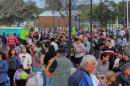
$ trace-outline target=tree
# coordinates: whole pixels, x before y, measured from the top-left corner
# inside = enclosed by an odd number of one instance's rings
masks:
[[[108,7],[104,4],[102,4],[102,9],[101,6],[100,4],[94,7],[93,8],[93,16],[92,14],[93,21],[101,22],[100,23],[101,28],[106,28],[108,23],[110,22],[108,21],[112,21],[110,20],[115,21],[117,15],[116,10],[114,10],[108,9],[111,7]],[[116,4],[114,2],[110,2],[110,3],[114,9],[116,6]],[[90,17],[91,16],[89,12],[88,16]]]
[[[46,1],[48,5],[47,9],[50,10],[59,11],[63,6],[60,0],[46,0]]]
[[[35,5],[35,3],[31,4],[33,3],[26,3],[22,1],[24,0],[0,0],[0,4],[1,2],[0,7],[0,22],[2,22],[6,23],[10,25],[15,23],[16,22],[20,23],[21,22],[25,20],[34,18],[34,14],[39,14],[39,10]]]
[[[61,13],[61,15],[64,15],[62,16],[70,14],[69,13],[69,1],[68,3],[69,0],[46,0],[46,1],[48,5],[47,9],[49,10],[56,11],[60,11]],[[72,5],[71,9],[72,7],[71,13],[72,11],[72,16],[78,13],[79,9],[79,8],[82,3],[78,4],[77,5],[77,1],[80,1],[78,0],[71,0],[72,1]],[[81,2],[86,2],[86,0],[85,0]]]
[[[118,7],[118,11],[119,21],[120,19],[119,23],[125,25],[123,24],[127,22],[126,21],[125,19],[124,21],[124,16],[126,20],[127,12],[126,14],[127,5],[126,7],[126,1],[124,2],[119,2]],[[129,3],[129,10],[130,8],[130,1]],[[129,17],[130,15],[130,10],[129,12]]]

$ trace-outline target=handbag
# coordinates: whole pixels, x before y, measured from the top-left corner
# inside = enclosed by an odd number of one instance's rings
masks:
[[[57,62],[58,61],[54,60],[48,70],[51,74],[52,73],[56,70],[57,66]]]
[[[56,70],[57,66],[57,62],[56,57],[53,57],[53,58],[49,60],[47,65],[45,69],[46,70],[50,73],[52,73]]]

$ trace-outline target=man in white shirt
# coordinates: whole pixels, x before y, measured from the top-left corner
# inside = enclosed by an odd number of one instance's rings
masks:
[[[30,54],[26,52],[26,47],[23,47],[22,49],[22,53],[20,54],[19,55],[20,60],[22,65],[23,65],[24,70],[28,73],[30,73],[30,70],[32,62],[32,58]]]

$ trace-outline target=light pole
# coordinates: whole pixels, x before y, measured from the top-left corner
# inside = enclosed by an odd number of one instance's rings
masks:
[[[68,46],[69,44],[68,51],[68,55],[70,59],[71,57],[71,50],[72,38],[71,31],[72,33],[71,22],[71,4],[72,6],[71,2],[72,4],[71,0],[69,0],[69,39]]]
[[[129,29],[129,11],[128,6],[129,8],[128,4],[128,0],[127,1],[127,29]]]
[[[91,0],[91,8],[90,6],[91,10],[91,20],[90,24],[91,36],[91,43],[93,39],[92,36],[92,18],[93,20],[92,15],[92,7],[93,1]],[[92,42],[91,45],[92,47]]]
[[[126,20],[125,11],[126,10],[125,7],[125,0],[122,0],[123,4],[123,10],[124,8],[123,12],[124,10],[124,16],[123,25],[125,28],[126,24]]]
[[[78,14],[79,20],[79,31],[81,27],[80,22],[80,13]]]
[[[100,19],[101,17],[100,22],[100,27],[102,30],[102,6],[103,8],[102,0],[100,0],[100,11],[101,15]]]
[[[118,6],[116,7],[117,19],[117,30],[119,27],[119,23],[118,12]]]

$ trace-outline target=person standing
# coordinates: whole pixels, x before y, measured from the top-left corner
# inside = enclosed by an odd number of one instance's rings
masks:
[[[41,49],[42,49],[40,45],[42,44],[38,41],[36,42],[36,46],[34,47],[33,48],[32,61],[33,59],[32,66],[32,71],[36,74],[34,75],[35,79],[35,85],[37,86],[41,86],[42,82],[41,84],[41,79],[43,81],[42,67],[42,64],[40,60],[42,60],[44,60],[40,58],[42,58],[41,55]],[[44,61],[42,61],[42,62],[43,62]]]
[[[109,55],[107,53],[103,53],[101,56],[101,59],[98,61],[95,73],[96,76],[101,77],[99,76],[104,76],[104,75],[109,69]]]
[[[23,70],[23,66],[21,64],[16,71],[14,75],[13,80],[14,86],[26,86],[26,82],[29,77],[27,73]]]
[[[7,40],[6,33],[3,33],[2,38],[1,36],[2,46],[2,51],[5,51]]]
[[[123,65],[122,66],[121,68],[122,72],[118,77],[118,84],[120,84],[120,86],[130,86],[130,62],[127,63]]]
[[[95,83],[91,76],[91,74],[93,74],[96,68],[97,62],[96,63],[96,58],[94,56],[90,55],[85,55],[87,56],[84,56],[81,63],[81,67],[80,68],[75,71],[77,72],[75,72],[71,75],[69,79],[69,83],[68,86],[94,86],[94,82]],[[97,84],[96,86],[98,86]]]
[[[130,57],[128,52],[124,51],[122,59],[119,61],[119,67],[121,67],[121,66],[126,64],[130,62]]]
[[[50,41],[50,47],[49,45],[48,50],[45,56],[44,64],[47,65],[49,60],[55,56],[56,56],[56,53],[58,49],[58,45],[55,41],[55,38],[51,38]]]
[[[17,56],[16,57],[16,53],[15,49],[11,49],[9,52],[9,56],[8,60],[7,60],[9,65],[9,69],[8,73],[10,78],[10,86],[13,86],[13,79],[15,71],[17,70],[20,64],[20,62]]]
[[[10,33],[10,34],[7,39],[7,46],[8,46],[12,49],[16,47],[16,45],[18,42],[17,36],[16,38],[13,33]]]
[[[68,81],[71,74],[71,68],[73,68],[73,66],[70,60],[65,57],[65,50],[63,49],[59,49],[57,52],[56,58],[55,59],[57,63],[57,66],[55,70],[52,75],[51,79],[50,80],[50,86],[68,86]]]
[[[103,52],[109,54],[110,58],[109,59],[110,66],[109,64],[109,68],[111,71],[114,65],[115,58],[116,54],[115,55],[116,51],[111,42],[111,40],[106,40],[105,46],[102,50]]]
[[[83,57],[86,53],[86,49],[84,44],[82,43],[81,42],[79,38],[75,38],[74,48],[75,58],[75,64],[77,68],[80,66],[81,61]]]
[[[84,43],[87,51],[85,52],[89,53],[91,46],[90,42],[88,41],[88,37],[84,36]]]
[[[123,52],[120,52],[120,50],[117,54],[114,64],[113,68],[118,68],[120,64],[120,62],[123,57]]]
[[[7,75],[8,69],[8,65],[7,61],[3,60],[3,56],[2,58],[3,53],[0,51],[0,86],[8,86],[8,82],[7,84],[8,80],[8,73]]]
[[[23,47],[22,50],[22,52],[19,56],[21,62],[21,66],[22,64],[24,69],[28,74],[30,73],[30,69],[32,64],[32,58],[30,54],[28,52],[27,54],[27,50],[26,47]]]

